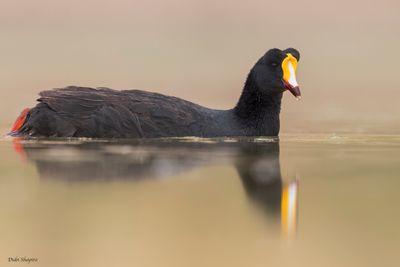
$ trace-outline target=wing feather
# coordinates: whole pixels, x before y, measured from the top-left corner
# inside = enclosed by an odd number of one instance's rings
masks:
[[[200,122],[207,121],[206,116],[208,109],[185,100],[156,93],[152,93],[138,90],[127,90],[121,91],[105,88],[99,88],[95,89],[86,87],[79,87],[72,86],[64,88],[50,90],[41,92],[38,101],[46,104],[61,117],[73,125],[77,128],[76,136],[107,137],[151,137],[174,136],[187,136],[200,131],[202,126]]]

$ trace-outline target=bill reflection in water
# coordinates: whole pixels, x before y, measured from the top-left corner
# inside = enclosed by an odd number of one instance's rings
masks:
[[[277,218],[280,220],[282,233],[284,237],[291,238],[295,236],[297,227],[298,213],[298,193],[299,179],[297,178],[288,182],[284,182],[281,175],[279,153],[279,143],[275,142],[261,146],[257,144],[243,147],[240,151],[239,158],[235,165],[244,187],[250,199],[263,210],[270,217]]]
[[[145,179],[158,179],[179,174],[192,169],[204,167],[213,164],[228,164],[234,166],[237,171],[249,200],[263,213],[268,220],[275,220],[280,225],[283,236],[290,239],[296,235],[298,212],[298,188],[299,182],[297,178],[285,183],[281,176],[279,154],[279,141],[261,143],[255,142],[253,138],[231,142],[224,142],[224,140],[215,140],[211,142],[187,142],[187,140],[161,141],[139,141],[100,143],[96,142],[79,142],[73,143],[55,142],[47,143],[18,140],[14,141],[15,151],[36,165],[38,173],[42,179],[56,179],[68,182],[91,181],[109,181],[122,180],[137,181]]]

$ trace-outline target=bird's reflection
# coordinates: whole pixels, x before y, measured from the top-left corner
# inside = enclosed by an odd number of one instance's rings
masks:
[[[244,187],[248,195],[254,202],[258,206],[270,215],[281,215],[274,218],[279,217],[281,222],[282,232],[285,237],[294,237],[297,228],[298,198],[298,179],[287,182],[283,182],[280,169],[279,148],[279,142],[274,143],[270,143],[265,146],[260,146],[256,144],[251,144],[240,149],[240,156],[235,165],[241,179]]]
[[[216,140],[205,142],[187,142],[187,140],[149,141],[97,142],[59,142],[44,141],[29,142],[15,140],[14,145],[18,153],[22,154],[36,165],[40,177],[44,179],[58,179],[70,182],[85,181],[112,181],[118,179],[132,180],[151,179],[157,179],[178,174],[194,168],[214,164],[229,164],[235,167],[239,175],[246,193],[252,203],[265,212],[268,218],[280,219],[283,234],[289,238],[296,233],[298,189],[298,180],[283,182],[280,169],[279,150],[279,144],[277,140],[269,142],[254,142],[254,138],[245,140],[235,140],[227,142],[223,140]]]

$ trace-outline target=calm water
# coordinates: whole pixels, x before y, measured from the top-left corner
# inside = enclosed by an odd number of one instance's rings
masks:
[[[76,140],[41,140],[20,141],[3,138],[0,142],[0,219],[0,266],[17,266],[7,261],[9,257],[37,258],[38,262],[29,266],[129,266],[272,266],[399,266],[400,232],[400,163],[400,136],[364,136],[308,135],[304,136],[283,136],[279,140],[265,138],[245,139],[169,139],[138,141]]]

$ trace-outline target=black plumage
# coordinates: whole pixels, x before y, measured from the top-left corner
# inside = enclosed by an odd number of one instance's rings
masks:
[[[299,53],[294,49],[290,48],[283,51],[278,49],[271,49],[257,62],[248,75],[242,94],[237,104],[233,109],[225,110],[210,109],[179,98],[138,90],[127,90],[119,91],[107,88],[69,87],[44,91],[40,93],[39,103],[28,112],[21,127],[10,134],[18,136],[71,137],[117,138],[147,138],[193,136],[205,137],[228,136],[276,136],[279,132],[279,117],[282,94],[287,88],[283,80],[283,71],[280,65],[289,52],[299,60]]]

